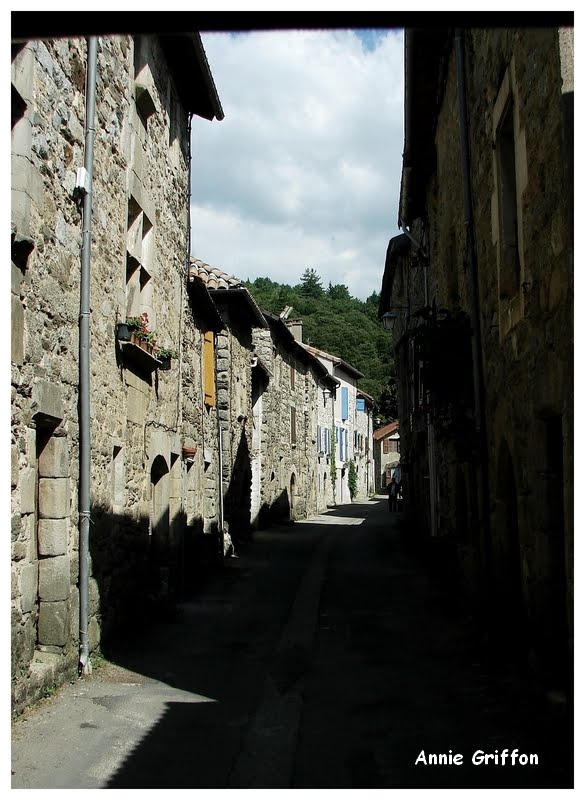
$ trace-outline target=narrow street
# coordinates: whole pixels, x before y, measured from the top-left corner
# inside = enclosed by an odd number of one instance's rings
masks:
[[[342,506],[315,519],[262,531],[219,573],[205,580],[196,594],[169,619],[155,622],[148,634],[129,631],[126,644],[107,654],[113,663],[96,668],[92,678],[69,685],[12,724],[12,788],[538,788],[571,786],[571,745],[563,736],[561,721],[532,696],[518,669],[487,656],[469,621],[453,605],[423,561],[412,552],[399,514],[389,514],[386,500]],[[501,753],[537,754],[539,765],[472,764],[474,752]],[[462,755],[462,764],[432,766],[422,763],[431,754]]]

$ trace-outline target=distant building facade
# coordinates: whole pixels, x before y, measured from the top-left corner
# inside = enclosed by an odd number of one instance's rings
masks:
[[[393,472],[400,462],[400,434],[398,421],[393,421],[373,431],[373,439],[376,489],[377,492],[384,492],[392,476]]]
[[[314,356],[326,367],[328,374],[338,382],[336,390],[330,397],[332,411],[333,425],[330,442],[330,458],[335,465],[333,474],[335,477],[334,504],[348,503],[352,501],[349,483],[350,460],[358,469],[363,460],[361,473],[363,480],[358,481],[358,492],[362,497],[367,495],[367,487],[371,485],[373,465],[369,452],[365,456],[365,443],[355,435],[371,437],[373,402],[361,392],[358,405],[358,379],[364,376],[360,371],[336,356],[309,345],[305,345],[305,349]],[[360,443],[364,444],[363,455],[360,448]]]

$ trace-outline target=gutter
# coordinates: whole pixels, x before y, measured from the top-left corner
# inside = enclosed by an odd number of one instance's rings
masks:
[[[91,663],[89,659],[88,613],[89,603],[89,554],[90,496],[91,440],[90,421],[90,284],[93,159],[95,131],[94,125],[95,111],[97,63],[97,37],[91,37],[88,42],[86,90],[85,142],[83,200],[82,218],[83,222],[81,260],[79,334],[79,596],[79,642],[80,646],[79,671],[85,675],[91,674]]]

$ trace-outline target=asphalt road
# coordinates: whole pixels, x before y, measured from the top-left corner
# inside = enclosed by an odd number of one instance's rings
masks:
[[[447,589],[413,549],[398,514],[389,514],[386,499],[339,507],[313,520],[261,531],[221,572],[205,580],[175,614],[146,631],[128,631],[124,642],[107,654],[111,662],[95,670],[91,678],[72,683],[12,723],[12,788],[330,788],[557,788],[572,786],[572,749],[562,714],[533,694],[520,668],[490,655],[469,618],[451,602]],[[538,765],[510,765],[512,751],[538,757]],[[499,756],[501,763],[472,763],[476,751]],[[431,754],[460,763],[430,765]]]

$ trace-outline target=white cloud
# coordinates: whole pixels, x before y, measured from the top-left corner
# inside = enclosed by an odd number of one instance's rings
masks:
[[[203,41],[225,115],[223,122],[193,119],[192,254],[243,279],[263,276],[294,285],[307,267],[315,268],[326,284],[345,283],[353,295],[364,298],[380,288],[388,238],[395,236],[403,140],[403,75],[402,32],[388,30],[362,40],[354,31],[309,31],[203,34]]]

